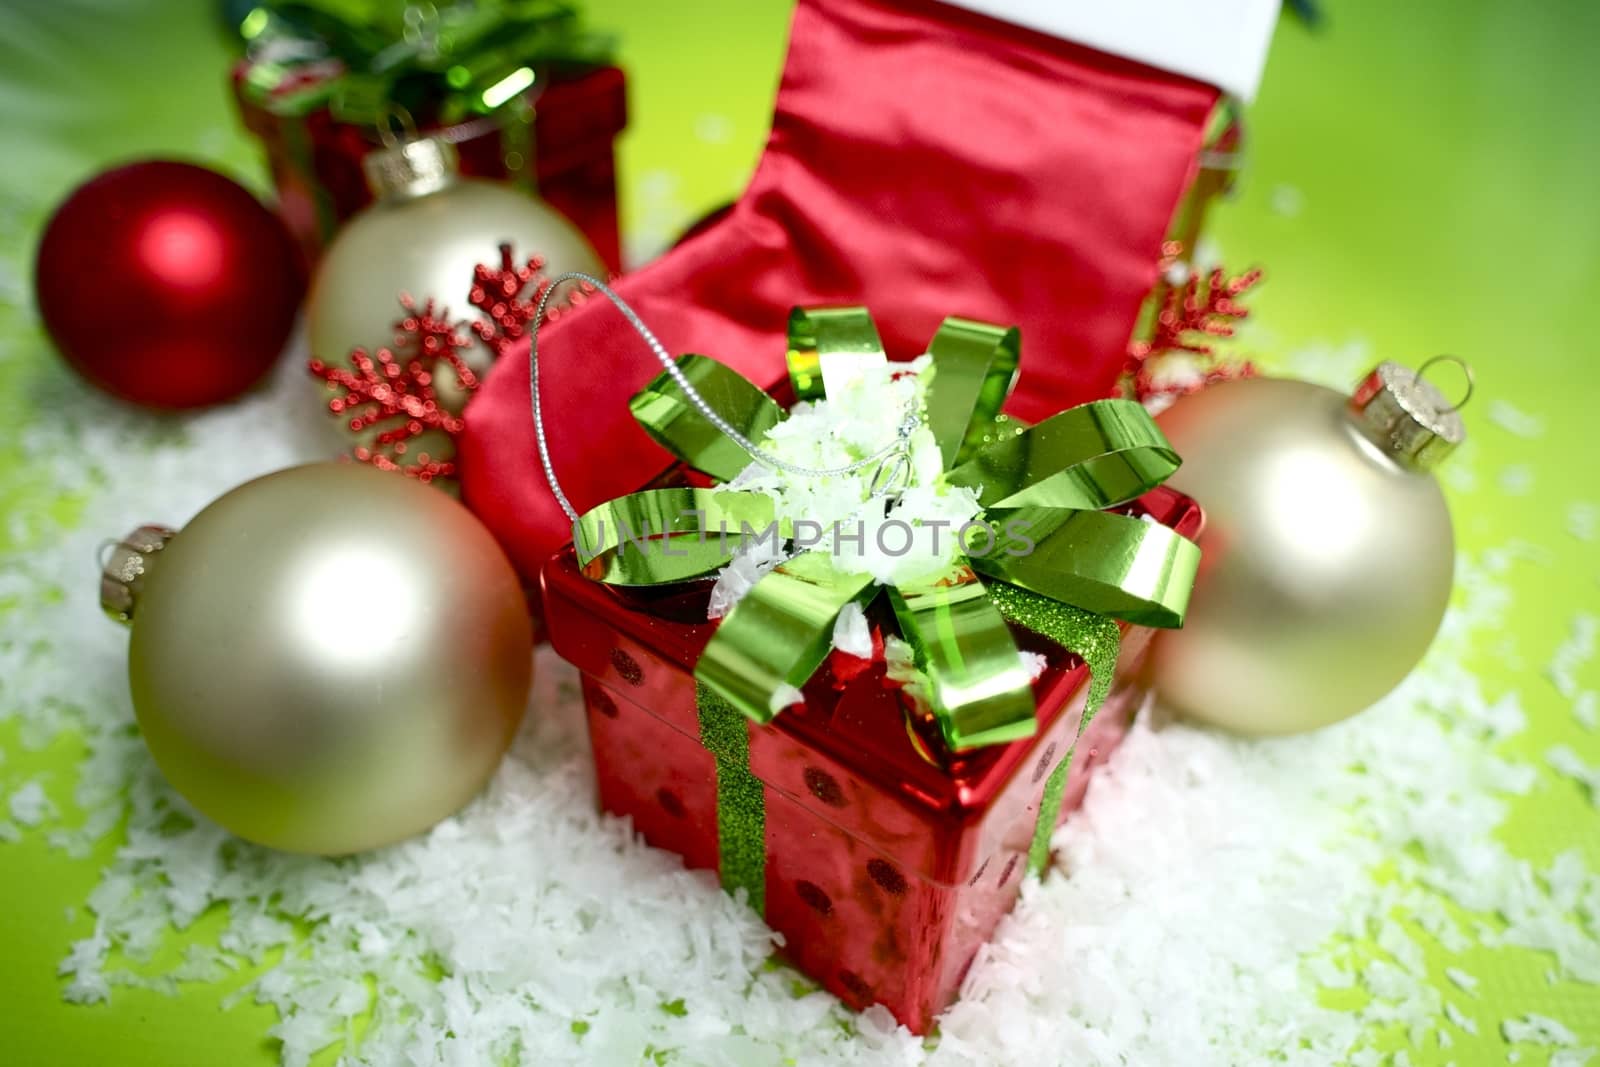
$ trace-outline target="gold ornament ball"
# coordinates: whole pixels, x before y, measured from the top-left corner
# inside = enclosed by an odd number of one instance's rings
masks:
[[[577,227],[544,201],[502,182],[458,177],[452,147],[426,139],[375,152],[368,162],[369,180],[378,199],[350,220],[332,243],[315,272],[306,309],[311,354],[330,363],[344,362],[355,346],[372,350],[394,344],[395,323],[404,315],[397,298],[404,292],[420,302],[432,298],[457,317],[476,314],[467,301],[477,264],[498,264],[500,243],[510,243],[519,263],[536,254],[545,258],[547,276],[576,270],[604,277],[604,266]],[[448,392],[451,381],[439,383]]]
[[[286,851],[339,855],[375,848],[421,832],[465,805],[491,777],[519,727],[531,681],[531,630],[520,583],[504,554],[483,526],[460,503],[411,479],[353,464],[324,463],[288,469],[245,484],[213,502],[176,536],[147,526],[116,548],[102,587],[107,608],[132,622],[128,675],[139,726],[163,775],[200,811],[242,838]]]
[[[1199,500],[1207,515],[1199,574],[1183,628],[1160,635],[1152,650],[1153,681],[1164,704],[1190,717],[1250,735],[1278,735],[1313,730],[1359,712],[1389,693],[1420,659],[1438,630],[1452,587],[1454,552],[1451,519],[1438,483],[1426,470],[1442,442],[1405,420],[1439,415],[1408,397],[1409,410],[1383,401],[1360,413],[1344,393],[1298,381],[1258,378],[1220,383],[1178,401],[1157,419],[1184,464],[1168,483]],[[1396,389],[1418,384],[1409,371],[1387,363]],[[1400,432],[1376,416],[1380,410],[1406,423]],[[1430,387],[1419,383],[1435,410],[1443,403]]]

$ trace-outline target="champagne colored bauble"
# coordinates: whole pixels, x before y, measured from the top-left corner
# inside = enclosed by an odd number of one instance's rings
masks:
[[[142,527],[113,550],[101,582],[107,611],[132,625],[128,674],[139,727],[162,773],[198,810],[246,840],[292,852],[344,854],[381,846],[421,832],[468,802],[490,778],[515,734],[527,700],[532,670],[530,625],[520,582],[496,542],[466,509],[442,493],[397,475],[354,464],[328,463],[293,468],[249,482],[216,500],[177,535],[158,527]]]
[[[544,256],[547,275],[577,270],[603,277],[604,267],[577,227],[545,202],[501,182],[459,177],[452,146],[425,138],[375,152],[366,160],[369,182],[377,199],[343,226],[314,274],[307,310],[308,333],[312,355],[330,363],[343,363],[356,346],[371,351],[394,343],[395,324],[404,314],[397,300],[404,293],[419,301],[433,299],[457,316],[473,312],[467,301],[477,264],[498,264],[500,244],[508,242],[519,256]]]
[[[1164,703],[1185,715],[1247,734],[1274,735],[1312,730],[1360,712],[1390,691],[1420,659],[1438,629],[1451,590],[1454,558],[1452,525],[1443,495],[1429,468],[1463,437],[1459,418],[1433,386],[1405,367],[1385,362],[1351,396],[1304,382],[1263,378],[1225,382],[1181,399],[1157,419],[1184,464],[1168,483],[1198,499],[1207,514],[1202,561],[1184,627],[1159,636],[1152,652],[1154,682]]]

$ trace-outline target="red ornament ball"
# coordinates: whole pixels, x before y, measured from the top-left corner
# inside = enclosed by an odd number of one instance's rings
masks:
[[[305,283],[296,248],[280,220],[243,187],[211,170],[185,163],[150,160],[113,169],[80,186],[59,207],[45,229],[38,252],[34,285],[43,322],[64,358],[89,381],[112,394],[141,405],[170,409],[202,407],[238,396],[261,378],[280,355],[291,330]]]

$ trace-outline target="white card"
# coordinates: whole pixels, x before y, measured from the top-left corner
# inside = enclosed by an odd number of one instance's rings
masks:
[[[1202,80],[1248,102],[1259,85],[1279,7],[1277,0],[1102,0],[1092,3],[1081,0],[946,0],[957,6],[1123,57]]]

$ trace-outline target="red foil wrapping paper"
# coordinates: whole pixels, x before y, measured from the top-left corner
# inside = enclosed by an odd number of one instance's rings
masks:
[[[766,812],[765,919],[786,938],[785,957],[854,1008],[880,1003],[919,1034],[954,999],[974,956],[1019,895],[1046,778],[1073,749],[1088,690],[1088,670],[1081,660],[1035,634],[1016,628],[1019,647],[1044,654],[1048,664],[1034,686],[1041,727],[1035,737],[954,755],[910,732],[900,691],[886,682],[882,661],[844,680],[826,664],[804,687],[805,703],[788,709],[769,726],[748,725],[749,769],[762,782]],[[543,571],[544,605],[553,647],[580,670],[602,806],[627,817],[651,844],[680,853],[691,868],[718,868],[717,763],[700,739],[693,666],[716,624],[705,621],[706,586],[627,592],[584,577],[568,548]],[[1125,625],[1116,685],[1076,746],[1062,815],[1080,804],[1090,772],[1114,750],[1143,694],[1133,681],[1152,631]],[[1156,489],[1128,508],[1195,538],[1204,522],[1197,504],[1174,490]]]

